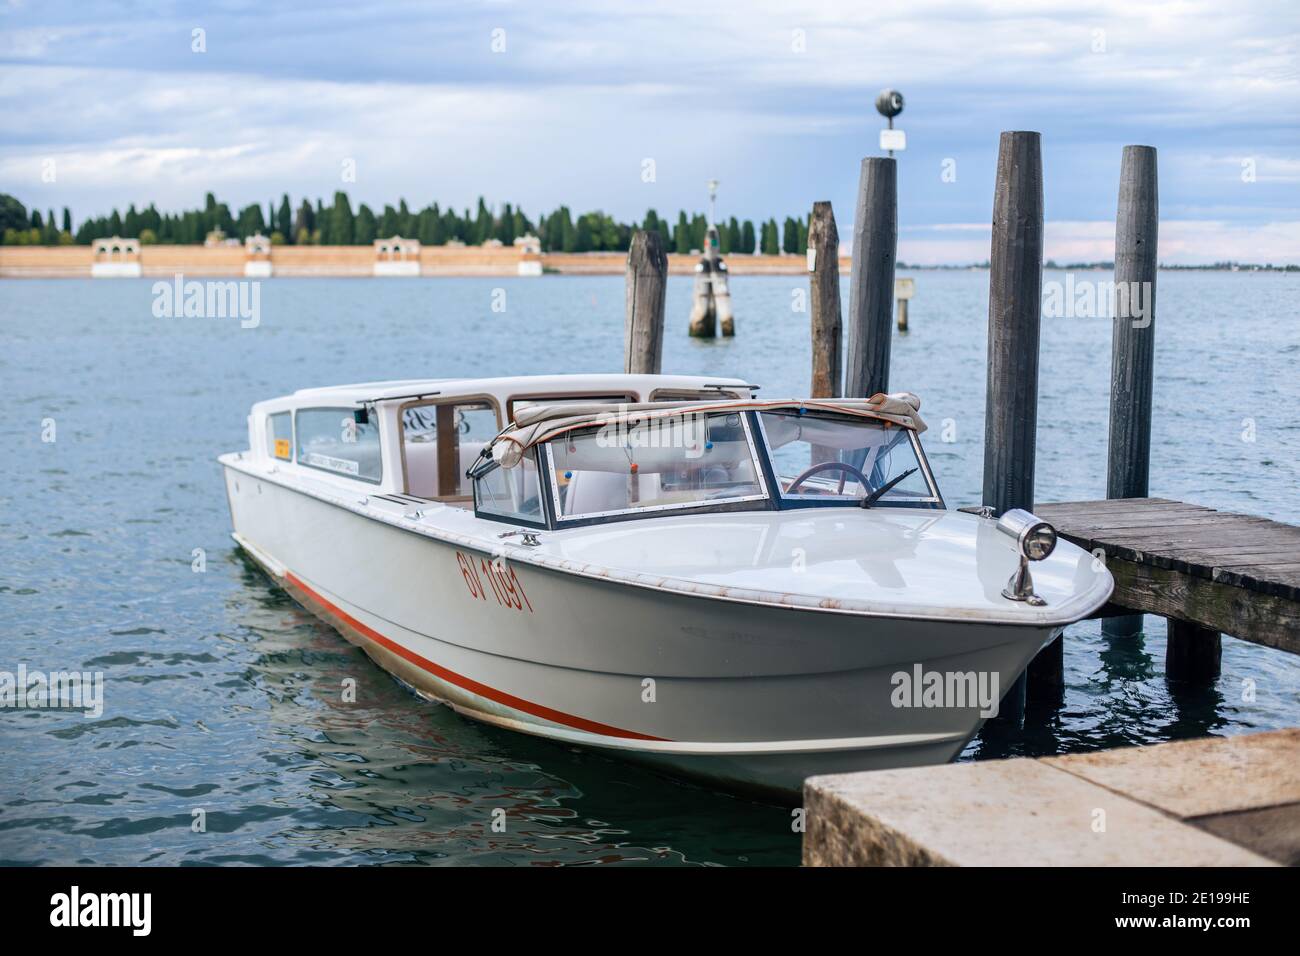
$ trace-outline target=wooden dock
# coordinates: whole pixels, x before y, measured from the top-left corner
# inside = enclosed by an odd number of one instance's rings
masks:
[[[1055,526],[1061,536],[1087,550],[1101,553],[1117,584],[1108,613],[1146,613],[1295,653],[1300,653],[1300,527],[1162,498],[1130,498],[1037,505],[1035,513]]]

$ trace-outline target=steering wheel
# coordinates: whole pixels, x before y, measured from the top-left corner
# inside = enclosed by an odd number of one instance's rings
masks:
[[[809,478],[826,471],[839,471],[843,473],[835,494],[842,494],[844,487],[846,476],[851,475],[865,488],[870,484],[861,470],[849,463],[838,461],[826,461],[811,466],[796,477],[786,489],[787,494],[794,493],[799,486]]]

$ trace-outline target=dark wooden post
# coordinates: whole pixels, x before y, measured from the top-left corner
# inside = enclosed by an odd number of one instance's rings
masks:
[[[1033,509],[1040,326],[1044,212],[1040,133],[1018,131],[1001,133],[997,165],[992,227],[989,286],[988,371],[983,489],[983,503],[999,514],[1013,508]],[[1005,693],[999,716],[1018,723],[1023,719],[1026,681],[1024,675]]]
[[[1218,679],[1221,672],[1221,633],[1194,623],[1170,618],[1167,621],[1166,675],[1168,679],[1207,682]]]
[[[841,351],[842,347],[842,323],[839,260],[839,238],[831,202],[819,201],[814,203],[809,229],[807,250],[810,274],[812,359],[811,397],[838,397],[843,386]]]
[[[637,231],[633,235],[627,262],[626,279],[625,372],[633,374],[657,374],[661,373],[666,284],[668,262],[659,231]]]
[[[862,162],[855,210],[850,290],[848,355],[844,395],[851,397],[866,397],[888,390],[897,232],[897,185],[896,162],[893,158],[867,157]]]
[[[1149,493],[1149,468],[1154,346],[1154,299],[1157,263],[1158,211],[1157,155],[1154,147],[1126,145],[1123,150],[1116,222],[1115,261],[1116,308],[1113,323],[1107,488],[1107,498],[1147,497]],[[1107,638],[1130,638],[1142,632],[1143,615],[1127,615],[1103,619],[1102,632]],[[1135,301],[1129,292],[1136,288],[1140,297]]]

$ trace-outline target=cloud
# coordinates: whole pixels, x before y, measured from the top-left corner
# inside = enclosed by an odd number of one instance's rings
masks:
[[[1159,223],[1158,260],[1163,265],[1192,265],[1220,261],[1233,261],[1300,265],[1300,220],[1248,224],[1208,220],[1167,220]],[[901,230],[897,258],[909,264],[927,265],[983,262],[989,260],[991,225],[983,223],[947,223]],[[1114,259],[1114,221],[1046,221],[1044,227],[1044,259],[1062,263],[1110,261]]]
[[[906,227],[987,221],[999,131],[1042,130],[1048,219],[1064,223],[1113,219],[1120,147],[1147,142],[1161,149],[1161,211],[1171,219],[1225,224],[1200,239],[1244,242],[1236,228],[1278,239],[1269,224],[1300,219],[1294,185],[1300,178],[1300,15],[1293,6],[1242,0],[1227,11],[1207,2],[1038,2],[1030,5],[969,0],[821,4],[800,9],[778,0],[715,3],[703,15],[697,0],[664,0],[647,9],[581,1],[559,10],[518,2],[234,3],[198,12],[175,6],[125,14],[113,3],[11,5],[0,13],[0,101],[8,132],[0,151],[0,188],[33,205],[71,205],[79,216],[142,203],[191,207],[210,189],[232,205],[348,190],[355,201],[472,204],[479,195],[538,211],[562,204],[629,217],[703,207],[705,180],[721,179],[720,213],[756,219],[803,214],[814,200],[830,198],[847,226],[861,155],[876,152],[875,92],[888,84],[904,90],[909,148],[900,158],[900,218]],[[41,160],[53,157],[61,174],[53,184],[40,181]],[[357,184],[340,181],[342,160],[357,162]],[[1241,160],[1256,160],[1256,180],[1243,184]],[[655,183],[639,177],[646,158],[656,161]],[[207,52],[192,52],[193,30],[203,29]],[[939,178],[947,159],[960,171],[955,183]],[[504,51],[493,53],[493,30],[503,30]],[[1209,245],[1196,253],[1210,260],[1226,257]]]

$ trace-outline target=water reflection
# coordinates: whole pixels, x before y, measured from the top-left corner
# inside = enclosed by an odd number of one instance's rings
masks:
[[[467,720],[446,707],[422,700],[380,670],[364,654],[273,587],[261,571],[240,558],[242,588],[226,601],[232,624],[256,636],[244,680],[262,693],[266,706],[258,722],[277,744],[261,755],[274,774],[279,799],[307,802],[316,809],[310,821],[285,826],[276,839],[299,853],[385,862],[535,865],[796,863],[800,850],[786,809],[759,805],[669,779],[640,767]],[[344,680],[355,680],[355,703],[344,702]]]

